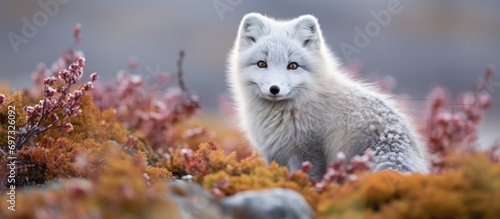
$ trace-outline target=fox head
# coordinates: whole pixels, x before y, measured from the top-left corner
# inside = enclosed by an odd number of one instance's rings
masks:
[[[229,62],[229,81],[232,89],[250,96],[271,101],[282,101],[308,98],[315,89],[324,67],[329,53],[325,45],[317,19],[311,15],[304,15],[290,21],[278,21],[256,13],[250,13],[243,17]]]

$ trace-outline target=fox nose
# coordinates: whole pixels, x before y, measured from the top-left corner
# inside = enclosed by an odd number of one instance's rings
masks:
[[[280,90],[280,88],[278,86],[274,85],[270,87],[270,92],[274,95],[278,94]]]

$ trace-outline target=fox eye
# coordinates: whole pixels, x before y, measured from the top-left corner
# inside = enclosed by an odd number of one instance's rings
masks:
[[[299,66],[296,62],[292,62],[288,64],[287,69],[292,70],[296,70]]]
[[[257,64],[258,67],[261,68],[267,68],[267,63],[264,61],[258,61]]]

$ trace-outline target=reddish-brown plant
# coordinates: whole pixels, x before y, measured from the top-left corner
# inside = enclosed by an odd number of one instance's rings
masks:
[[[477,82],[474,88],[474,92],[468,92],[461,94],[455,102],[449,101],[449,96],[443,88],[438,87],[431,91],[429,95],[428,110],[425,117],[427,126],[423,129],[423,135],[427,138],[429,150],[431,154],[431,160],[434,171],[441,172],[446,160],[446,156],[451,153],[477,150],[478,129],[486,111],[491,105],[491,96],[486,89],[491,82],[494,69],[490,68],[486,71],[485,80],[481,83]]]
[[[137,68],[138,63],[137,58],[133,57],[129,58],[129,71],[122,70],[118,73],[116,83],[104,85],[97,84],[93,94],[96,104],[102,109],[106,109],[113,108],[117,110],[117,118],[126,128],[137,131],[134,133],[142,138],[146,139],[151,146],[155,149],[171,147],[178,134],[174,127],[177,124],[186,120],[196,113],[199,108],[199,97],[190,93],[185,84],[183,75],[182,64],[184,57],[184,52],[181,50],[179,59],[177,63],[178,69],[177,76],[179,88],[173,89],[167,87],[170,81],[170,74],[162,72],[158,72],[153,78],[151,70],[149,73],[150,78],[147,79],[141,75],[135,75],[131,73]],[[195,129],[185,134],[186,139],[196,136],[210,134],[205,130],[199,130]]]
[[[30,141],[39,134],[45,132],[51,128],[58,127],[62,130],[69,132],[73,130],[72,124],[66,121],[68,118],[77,116],[81,114],[80,103],[80,98],[93,88],[93,81],[98,78],[96,72],[91,75],[91,80],[83,85],[79,89],[71,90],[72,86],[79,82],[83,74],[83,68],[85,64],[85,59],[81,56],[77,61],[73,63],[66,69],[60,71],[58,77],[48,77],[43,80],[43,99],[33,106],[24,106],[23,109],[26,113],[26,126],[19,129],[16,141],[16,149],[20,149],[26,142]],[[58,86],[59,83],[63,85]]]

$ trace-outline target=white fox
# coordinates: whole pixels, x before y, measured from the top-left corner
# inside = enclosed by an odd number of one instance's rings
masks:
[[[243,17],[234,46],[228,60],[228,80],[239,118],[241,127],[252,145],[259,150],[268,162],[275,161],[281,165],[287,166],[291,172],[298,170],[304,161],[309,161],[314,165],[309,174],[314,180],[323,176],[329,163],[334,162],[338,153],[343,152],[348,159],[370,148],[374,153],[372,171],[387,169],[404,172],[429,173],[429,166],[425,147],[408,118],[396,108],[387,96],[377,92],[375,88],[352,79],[338,66],[338,62],[325,43],[317,20],[314,16],[306,15],[287,21],[278,21],[256,13],[250,13]]]

